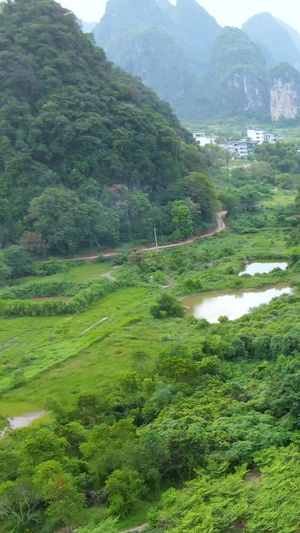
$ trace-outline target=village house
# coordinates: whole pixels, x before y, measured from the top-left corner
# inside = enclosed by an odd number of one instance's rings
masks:
[[[278,142],[282,140],[276,133],[272,132],[273,133],[268,133],[261,129],[257,129],[252,126],[248,126],[247,131],[247,137],[253,141],[255,141],[259,144],[262,144],[263,142],[274,143]]]
[[[216,144],[215,138],[210,137],[206,137],[206,134],[204,133],[194,133],[193,136],[195,140],[199,145],[199,146],[203,147],[209,144]]]

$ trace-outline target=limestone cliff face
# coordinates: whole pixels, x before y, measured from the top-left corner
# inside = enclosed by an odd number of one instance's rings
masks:
[[[270,106],[271,116],[273,121],[278,121],[282,116],[286,119],[293,119],[297,118],[298,114],[298,106],[297,104],[298,96],[293,84],[291,83],[284,83],[282,79],[276,79],[272,88],[271,89],[271,99]]]
[[[289,65],[279,65],[270,71],[270,110],[272,121],[278,121],[282,117],[286,119],[296,119],[300,113],[300,75],[298,71]]]
[[[210,82],[211,88],[209,95],[212,101],[213,116],[235,116],[246,115],[250,117],[254,117],[258,115],[265,117],[269,112],[269,96],[267,76],[264,59],[261,52],[251,41],[247,35],[237,28],[227,27],[218,35],[213,48],[207,83],[208,87]]]
[[[234,96],[235,104],[236,106],[238,98],[241,108],[245,111],[257,108],[265,108],[267,97],[266,91],[264,82],[262,84],[258,78],[251,73],[240,71],[242,72],[235,72],[228,76],[227,81],[228,90],[230,94],[228,96],[229,98]]]

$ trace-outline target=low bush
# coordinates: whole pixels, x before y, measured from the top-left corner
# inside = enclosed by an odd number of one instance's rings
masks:
[[[151,307],[150,311],[153,317],[159,319],[166,317],[176,317],[183,318],[185,313],[184,308],[180,302],[178,302],[176,298],[168,294],[164,293],[157,300],[155,305]]]
[[[36,276],[49,276],[60,272],[64,272],[68,270],[69,266],[67,262],[65,261],[60,261],[56,258],[52,258],[48,261],[44,262],[37,262],[34,267],[34,272]]]
[[[12,279],[24,277],[33,274],[34,268],[34,264],[31,256],[27,250],[23,247],[19,245],[13,245],[8,248],[4,249],[1,253],[1,262],[3,262],[8,266],[10,270],[10,274]]]

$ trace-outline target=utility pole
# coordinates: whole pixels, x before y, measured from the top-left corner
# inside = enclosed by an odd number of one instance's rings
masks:
[[[164,242],[163,232],[161,228],[160,232],[161,230],[161,236],[163,244]]]
[[[157,234],[156,227],[154,225],[154,232],[155,240],[156,250],[158,253],[159,249],[158,249]]]
[[[228,150],[226,155],[227,169],[227,178],[229,175],[229,163],[230,155]]]

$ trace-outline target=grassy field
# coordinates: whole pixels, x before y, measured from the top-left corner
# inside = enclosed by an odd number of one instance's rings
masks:
[[[111,266],[107,263],[91,262],[90,261],[86,262],[82,261],[79,265],[77,260],[74,263],[74,267],[72,267],[72,262],[70,262],[71,267],[62,272],[57,273],[52,275],[45,278],[48,281],[65,281],[65,280],[73,282],[85,282],[98,279],[104,273],[110,270]],[[21,285],[35,281],[38,278],[31,276],[19,279],[14,283],[17,285]]]
[[[296,196],[296,191],[290,191],[274,190],[273,193],[272,198],[263,202],[263,204],[265,207],[274,209],[287,207],[294,204]]]
[[[132,370],[131,352],[146,348],[153,361],[163,346],[171,342],[189,342],[197,345],[197,337],[192,337],[188,321],[183,322],[178,320],[158,321],[152,318],[149,311],[150,305],[163,290],[170,290],[179,296],[183,274],[174,271],[175,286],[170,289],[161,289],[159,285],[140,283],[137,287],[121,290],[107,296],[85,312],[75,315],[63,317],[9,318],[0,320],[0,362],[1,366],[0,379],[0,407],[3,414],[11,416],[46,408],[49,399],[62,399],[68,403],[81,394],[100,392],[116,384],[126,371]],[[219,289],[232,285],[237,276],[224,277],[223,272],[224,266],[233,262],[240,262],[248,257],[285,257],[286,252],[285,235],[271,230],[252,235],[238,236],[230,233],[185,247],[183,251],[173,251],[159,252],[169,258],[175,258],[182,254],[187,257],[205,253],[210,257],[220,257],[213,271],[216,279],[214,288]],[[98,278],[102,272],[111,268],[108,264],[84,263],[80,266],[76,266],[67,273],[55,275],[55,277],[66,276],[68,280],[83,281]],[[270,283],[269,277],[267,281],[248,278],[245,282],[245,286],[254,286]],[[108,316],[107,320],[84,334],[82,332],[103,318]],[[195,266],[191,265],[191,276],[194,272]],[[190,276],[189,269],[183,276]],[[203,275],[207,274],[208,270],[203,270]]]
[[[21,383],[24,378],[30,382],[12,391],[9,396],[15,410],[15,402],[24,401],[35,409],[44,407],[45,398],[63,395],[65,399],[71,395],[98,389],[105,384],[109,384],[124,371],[126,364],[123,355],[123,343],[128,350],[133,334],[132,327],[126,325],[126,320],[140,311],[140,302],[146,299],[145,289],[129,289],[109,296],[84,313],[67,317],[21,318],[2,320],[0,324],[1,352],[1,390],[4,391],[12,386],[15,379]],[[108,320],[83,335],[80,333],[104,317],[108,315]],[[68,359],[67,365],[61,364]],[[13,414],[10,408],[8,414]],[[25,411],[29,410],[27,405]]]
[[[135,351],[145,351],[149,357],[147,361],[147,370],[151,376],[151,370],[162,351],[175,343],[187,346],[190,351],[198,350],[209,331],[215,342],[222,343],[222,335],[230,330],[232,337],[243,331],[247,336],[249,326],[263,323],[266,333],[275,326],[283,335],[294,318],[287,311],[280,323],[274,322],[274,315],[267,316],[268,307],[237,321],[211,325],[202,329],[193,320],[176,318],[164,320],[155,320],[150,313],[150,307],[165,290],[178,297],[188,293],[187,280],[200,280],[202,287],[199,292],[205,291],[206,284],[210,284],[210,290],[226,290],[230,288],[258,287],[281,282],[295,284],[300,281],[300,273],[295,269],[258,276],[237,277],[244,262],[254,259],[287,259],[287,232],[271,228],[251,234],[239,235],[231,231],[178,249],[143,254],[145,264],[126,263],[113,272],[116,278],[133,278],[137,285],[111,293],[95,303],[84,312],[68,316],[0,319],[0,413],[6,416],[15,416],[51,408],[51,402],[56,401],[71,407],[80,395],[111,396],[112,391],[118,391],[119,383],[126,374],[135,370],[132,356]],[[86,263],[76,264],[67,271],[40,279],[81,283],[98,279],[113,268],[110,263]],[[124,515],[119,524],[120,532],[146,523],[149,509],[158,504],[160,495],[154,492],[142,501],[138,501],[128,515]],[[248,385],[257,364],[247,360],[236,365],[225,361],[224,368],[235,382]],[[276,211],[293,203],[295,196],[275,191],[272,199],[267,202],[266,209]],[[107,508],[100,506],[88,510],[89,518],[100,522],[107,514]],[[147,284],[149,274],[159,272],[169,287],[161,287],[162,280]],[[33,423],[38,426],[55,420],[52,413]],[[82,332],[105,317],[105,321],[83,334]],[[21,281],[22,285],[30,281],[36,281],[40,278],[28,278]],[[162,492],[169,487],[162,485]]]
[[[286,244],[286,233],[272,229],[262,230],[255,234],[237,235],[231,232],[198,242],[179,250],[160,251],[159,255],[149,254],[154,269],[159,268],[156,264],[161,256],[168,267],[164,267],[166,279],[171,281],[172,288],[162,289],[158,283],[152,284],[145,283],[149,274],[125,265],[114,272],[117,277],[124,275],[130,276],[137,281],[137,287],[120,290],[107,296],[93,305],[85,312],[69,316],[8,318],[0,320],[0,409],[3,414],[10,416],[44,409],[50,399],[62,399],[69,404],[80,394],[105,391],[106,387],[114,386],[126,371],[132,370],[131,356],[133,351],[146,348],[153,361],[164,345],[171,342],[191,342],[197,344],[197,339],[192,338],[188,321],[179,324],[178,320],[158,321],[152,318],[149,311],[151,304],[164,289],[178,296],[189,293],[184,284],[186,278],[202,278],[204,285],[210,280],[209,291],[240,287],[256,287],[273,282],[286,281],[297,282],[299,277],[296,273],[264,278],[246,278],[242,281],[236,274],[243,261],[250,258],[285,258],[287,253]],[[112,268],[110,263],[88,262],[76,263],[68,270],[40,280],[85,282],[98,279]],[[263,203],[268,211],[277,210],[293,204],[296,194],[274,191],[272,199]],[[85,333],[81,332],[105,317],[109,319]],[[185,262],[184,270],[171,265],[179,260]],[[26,278],[15,282],[25,284],[38,278]],[[206,265],[202,266],[200,258],[206,256]],[[235,271],[228,274],[233,264]]]

